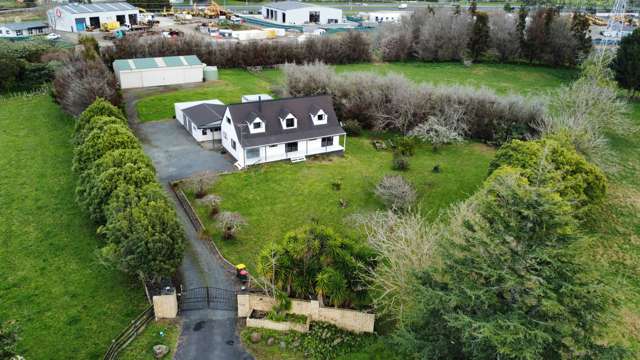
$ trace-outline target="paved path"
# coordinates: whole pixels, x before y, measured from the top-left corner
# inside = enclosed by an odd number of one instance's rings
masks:
[[[196,232],[169,186],[170,181],[187,177],[196,173],[207,171],[224,171],[233,169],[231,162],[217,152],[201,148],[189,134],[174,120],[168,121],[144,123],[134,126],[146,152],[152,160],[157,170],[161,182],[175,205],[178,216],[185,229],[188,241],[180,271],[185,289],[207,286],[235,290],[234,275],[223,268],[218,259],[211,254]],[[175,359],[185,360],[253,359],[242,346],[236,332],[236,311],[204,309],[181,312],[183,326]]]

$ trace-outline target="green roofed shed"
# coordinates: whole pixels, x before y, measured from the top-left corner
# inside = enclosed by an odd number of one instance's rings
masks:
[[[189,83],[202,81],[204,64],[194,55],[185,55],[183,56],[153,57],[147,58],[121,59],[113,61],[113,69],[123,89]]]

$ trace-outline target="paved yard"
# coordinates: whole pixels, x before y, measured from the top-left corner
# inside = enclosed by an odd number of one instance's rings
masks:
[[[234,169],[231,159],[216,151],[203,149],[185,130],[177,121],[172,120],[157,122],[150,122],[137,125],[137,133],[143,144],[145,152],[150,156],[157,170],[160,180],[164,182],[185,178],[204,171],[230,171]]]

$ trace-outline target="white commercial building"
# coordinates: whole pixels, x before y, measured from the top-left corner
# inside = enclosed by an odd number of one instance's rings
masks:
[[[379,11],[373,12],[368,13],[367,18],[368,16],[368,21],[373,22],[381,23],[386,22],[398,22],[404,17],[410,16],[412,12],[404,11]]]
[[[119,22],[121,26],[130,25],[135,25],[138,23],[139,11],[135,6],[125,2],[111,2],[109,3],[96,3],[88,4],[72,3],[55,7],[47,11],[48,22],[53,29],[62,31],[75,32],[85,32],[88,28],[99,29],[102,24],[108,23]]]
[[[203,76],[204,64],[194,55],[178,56],[147,58],[125,59],[116,60],[113,64],[113,68],[117,79],[122,89],[170,85],[201,82],[203,81]]]
[[[281,1],[263,5],[261,10],[262,16],[265,20],[271,21],[283,24],[299,25],[310,24],[330,24],[342,22],[342,9],[326,7],[313,4],[304,3],[296,1]]]

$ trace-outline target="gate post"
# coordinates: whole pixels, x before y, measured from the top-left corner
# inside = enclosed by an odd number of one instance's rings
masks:
[[[153,305],[155,317],[156,319],[167,318],[172,319],[177,317],[178,309],[178,305],[176,291],[172,287],[171,291],[163,291],[163,295],[157,295],[153,296]]]
[[[210,299],[209,292],[211,288],[207,287],[205,288],[206,292],[206,300],[207,308],[209,308],[210,304]]]

